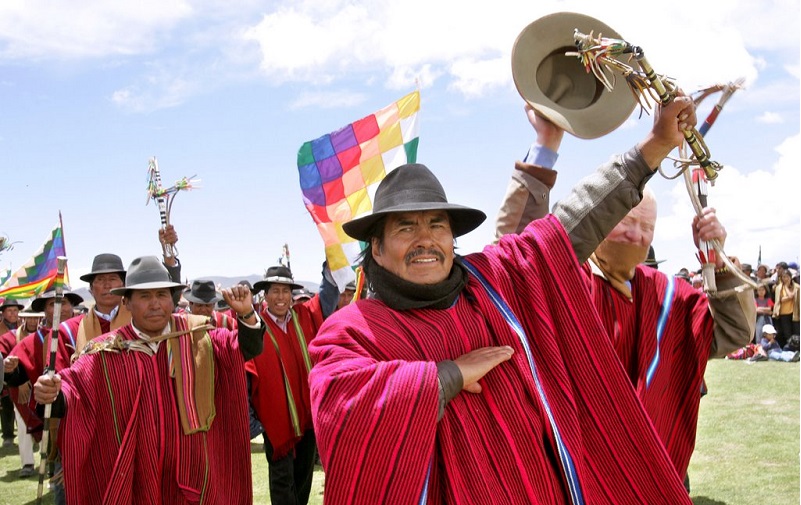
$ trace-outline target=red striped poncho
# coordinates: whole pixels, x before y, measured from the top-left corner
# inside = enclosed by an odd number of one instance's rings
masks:
[[[468,504],[569,503],[567,487],[556,450],[554,432],[543,407],[521,342],[473,276],[453,307],[445,310],[424,309],[394,311],[378,300],[362,300],[335,313],[324,324],[310,348],[315,363],[310,378],[315,429],[326,476],[325,503],[418,503],[424,494],[429,503]],[[466,258],[484,275],[512,308],[525,330],[540,381],[560,436],[574,463],[584,503],[655,504],[691,503],[629,382],[593,310],[582,273],[563,228],[553,216],[530,224],[523,234],[505,236],[498,244]],[[438,395],[436,363],[482,347],[508,344],[516,350],[511,360],[496,367],[481,380],[482,394],[461,393],[447,405],[444,417],[437,423]]]
[[[639,265],[631,282],[632,301],[616,290],[600,276],[591,274],[591,293],[596,307],[621,362],[669,454],[678,474],[683,477],[686,473],[694,447],[702,383],[713,340],[713,320],[706,295],[680,279],[674,279],[666,323],[662,332],[657,356],[657,329],[660,312],[664,305],[668,278],[658,270]]]
[[[63,463],[67,501],[70,505],[93,504],[252,504],[252,490],[248,420],[244,363],[235,333],[223,328],[209,331],[214,355],[214,403],[216,415],[208,431],[185,436],[182,431],[173,380],[169,375],[167,346],[162,341],[155,355],[130,350],[119,352],[102,351],[83,355],[61,374],[67,407],[66,415],[60,424],[59,441]],[[127,341],[138,338],[130,324],[116,331]]]
[[[8,393],[25,423],[28,433],[33,435],[36,440],[40,440],[43,423],[41,418],[37,414],[35,410],[35,402],[32,398],[32,394],[29,395],[29,401],[24,403],[20,401],[19,392],[19,387],[8,387]],[[33,355],[33,351],[28,352],[26,346],[15,349],[17,346],[17,335],[21,328],[0,335],[0,352],[5,357],[10,355],[14,355],[15,350],[24,354]],[[31,384],[35,382],[38,376],[27,377]],[[33,343],[33,338],[31,337],[28,342],[32,347]],[[25,337],[32,335],[33,334],[29,334]]]

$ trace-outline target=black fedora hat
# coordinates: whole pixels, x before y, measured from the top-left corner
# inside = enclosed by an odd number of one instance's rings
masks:
[[[658,269],[658,265],[666,260],[655,260],[655,254],[653,246],[649,246],[649,249],[647,257],[643,263],[645,265]]]
[[[256,282],[253,286],[253,293],[257,293],[262,290],[269,288],[269,285],[275,283],[289,285],[291,289],[300,289],[304,287],[303,285],[295,283],[290,269],[284,266],[271,266],[268,269],[263,280]]]
[[[80,280],[91,283],[96,275],[108,273],[119,273],[124,282],[126,272],[123,266],[121,258],[115,254],[107,253],[103,253],[95,256],[92,266],[92,270],[88,273],[80,276]]]
[[[173,291],[186,288],[186,286],[172,281],[166,268],[156,256],[143,256],[133,260],[128,269],[124,287],[114,288],[110,292],[116,295],[123,295],[129,290],[139,290],[169,288]]]
[[[4,299],[0,305],[0,312],[1,312],[5,309],[11,307],[16,307],[20,310],[21,310],[25,307],[24,306],[16,300],[12,299]]]
[[[476,229],[486,218],[486,214],[480,210],[449,203],[442,185],[436,177],[424,164],[407,164],[399,167],[389,173],[381,182],[376,191],[372,213],[343,224],[343,230],[350,236],[362,241],[369,241],[372,229],[380,219],[391,213],[437,210],[444,210],[448,212],[453,236],[458,237]]]
[[[190,289],[183,294],[183,297],[190,302],[202,304],[211,304],[215,303],[221,299],[216,290],[213,280],[201,279],[193,281]]]
[[[51,288],[51,289],[45,292],[33,300],[30,307],[33,312],[44,312],[48,300],[55,298],[55,290]],[[79,295],[70,291],[66,286],[63,292],[63,297],[70,301],[74,308],[83,302],[83,298]]]

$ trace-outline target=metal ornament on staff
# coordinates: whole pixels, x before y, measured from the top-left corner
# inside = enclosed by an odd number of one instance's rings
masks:
[[[185,177],[179,180],[172,186],[165,189],[162,185],[160,172],[156,158],[152,157],[149,161],[148,168],[148,183],[147,187],[148,197],[146,204],[152,200],[156,200],[159,210],[162,229],[165,229],[170,223],[170,215],[173,202],[177,193],[182,190],[190,190],[198,188],[199,179],[194,179],[194,175],[190,177]],[[172,258],[177,257],[177,249],[169,243],[162,244],[164,258]]]
[[[657,74],[648,62],[642,49],[622,39],[604,37],[600,31],[596,37],[591,29],[588,34],[583,32],[578,28],[574,28],[573,37],[577,51],[568,51],[565,55],[579,57],[587,72],[591,72],[604,86],[607,90],[613,90],[614,75],[610,75],[607,70],[622,73],[630,89],[643,109],[649,108],[651,102],[657,101],[664,106],[669,103],[676,97],[676,86],[669,78]],[[706,206],[707,190],[707,180],[713,183],[723,165],[711,160],[711,155],[702,135],[694,128],[681,130],[691,151],[694,159],[689,159],[682,154],[683,159],[674,161],[684,174],[688,191],[697,215],[701,216],[701,210]],[[747,287],[756,287],[752,280],[743,274],[724,253],[721,244],[716,240],[700,243],[699,258],[703,264],[702,268],[706,292],[716,293],[715,272],[716,257],[720,257],[726,267],[743,281]],[[619,59],[622,55],[629,55],[635,59],[641,71],[639,71]]]
[[[55,292],[54,301],[54,310],[52,322],[49,358],[44,371],[45,375],[52,379],[55,374],[56,357],[58,348],[58,337],[60,322],[61,307],[63,300],[64,279],[67,261],[67,257],[59,256],[57,259],[57,271],[54,283]],[[45,404],[44,413],[44,428],[42,434],[42,439],[40,445],[40,457],[39,478],[36,503],[41,504],[44,483],[44,479],[49,450],[49,433],[52,404]]]

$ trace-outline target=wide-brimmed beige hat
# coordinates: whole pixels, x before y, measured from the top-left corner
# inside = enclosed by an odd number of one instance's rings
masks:
[[[573,34],[576,29],[585,34],[620,39],[620,35],[603,22],[586,15],[569,12],[561,12],[542,17],[531,23],[519,35],[512,49],[512,69],[513,79],[520,95],[532,106],[537,113],[576,137],[588,139],[600,137],[613,131],[630,116],[636,104],[635,98],[622,76],[617,74],[617,83],[612,91],[608,91],[592,72],[587,72],[577,56],[565,56],[565,52],[576,51]]]

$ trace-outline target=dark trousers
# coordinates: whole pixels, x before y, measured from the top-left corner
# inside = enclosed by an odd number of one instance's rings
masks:
[[[791,314],[781,315],[777,318],[774,319],[775,325],[776,331],[777,329],[776,340],[783,349],[792,334],[797,334],[797,321],[794,324],[792,312]]]
[[[4,440],[9,439],[14,439],[15,435],[14,425],[15,423],[15,418],[14,405],[10,397],[11,396],[5,396],[0,399],[0,419],[2,427],[2,437]]]
[[[310,493],[316,456],[316,440],[313,430],[308,430],[290,453],[279,460],[272,461],[273,449],[265,433],[264,445],[269,467],[269,475],[270,497],[272,505],[307,505]]]

